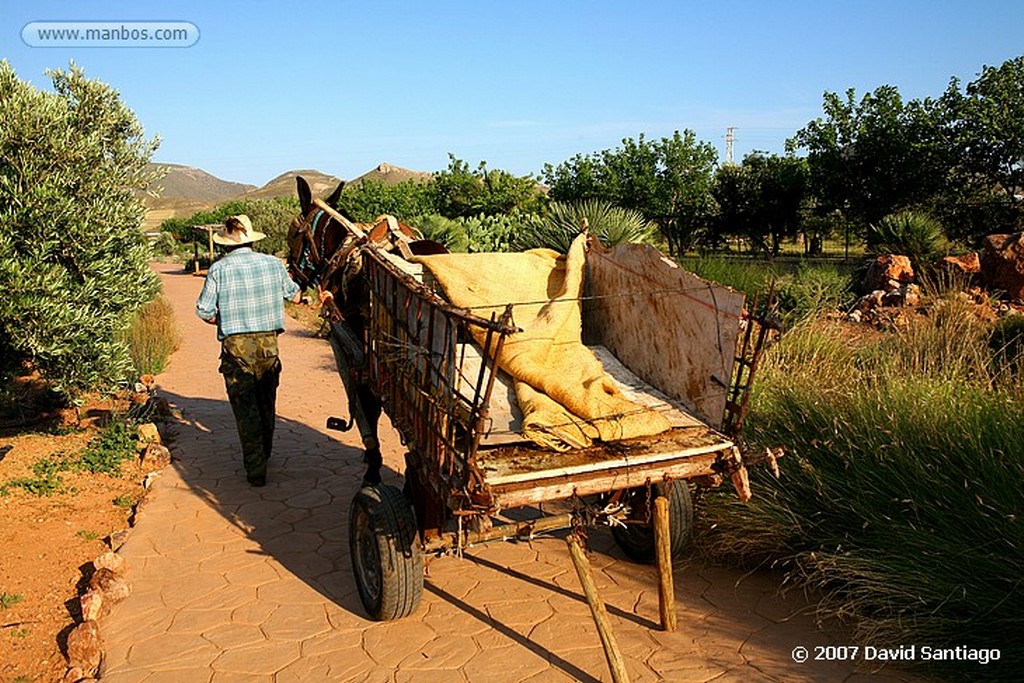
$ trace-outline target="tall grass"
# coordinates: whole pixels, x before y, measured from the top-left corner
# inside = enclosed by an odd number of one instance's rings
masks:
[[[984,666],[967,662],[944,663],[942,672],[955,678],[1009,680],[1024,663],[1024,460],[1024,381],[993,383],[988,324],[976,319],[965,304],[950,300],[938,303],[934,314],[891,336],[857,344],[835,324],[817,322],[797,328],[765,357],[748,424],[748,438],[757,443],[786,445],[780,481],[755,471],[755,500],[746,506],[727,496],[711,495],[705,508],[709,527],[703,547],[712,556],[782,567],[789,581],[822,590],[821,613],[848,618],[858,639],[865,644],[906,644],[1001,648],[1002,659]]]
[[[163,371],[171,355],[179,344],[179,337],[175,325],[172,305],[163,295],[159,295],[137,312],[124,336],[123,341],[127,344],[134,368],[139,375],[148,374],[157,374]]]
[[[763,296],[773,281],[775,282],[776,306],[787,326],[791,326],[819,313],[834,310],[852,298],[853,281],[849,272],[844,272],[834,265],[800,262],[792,272],[787,272],[779,265],[748,259],[730,259],[718,257],[683,258],[681,265],[704,278],[731,287],[744,293],[750,303],[756,296]]]

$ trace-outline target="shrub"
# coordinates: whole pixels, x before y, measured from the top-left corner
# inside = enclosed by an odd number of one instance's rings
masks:
[[[162,231],[152,242],[150,246],[154,254],[160,256],[178,256],[186,252],[187,247],[177,239],[174,233],[167,231]]]
[[[161,294],[140,309],[135,315],[124,336],[136,375],[149,374],[158,374],[164,370],[171,355],[177,348],[179,341],[179,335],[176,328],[172,304]]]
[[[778,278],[775,291],[778,308],[787,324],[791,325],[822,312],[834,310],[849,298],[853,283],[850,277],[839,272],[836,268],[829,266],[812,266],[802,262],[798,267],[796,273],[784,275]]]
[[[18,79],[7,61],[0,63],[0,205],[0,280],[5,286],[0,302],[0,355],[6,360],[28,360],[53,387],[69,397],[123,378],[132,371],[126,346],[118,340],[135,311],[155,295],[159,282],[148,266],[150,252],[140,229],[145,210],[138,196],[155,178],[146,165],[158,143],[144,139],[142,127],[109,86],[86,78],[80,69],[49,71],[55,91],[42,91]]]
[[[234,200],[218,206],[212,210],[198,212],[185,219],[174,218],[164,221],[160,227],[160,231],[173,233],[181,242],[189,244],[199,240],[202,254],[206,253],[206,235],[193,230],[191,226],[219,224],[231,215],[246,214],[251,219],[254,230],[265,233],[267,237],[254,245],[254,249],[261,252],[282,255],[287,252],[287,233],[291,222],[299,213],[298,199],[291,197],[266,199]],[[183,249],[187,253],[189,248]]]
[[[541,220],[537,215],[525,213],[514,213],[510,214],[480,215],[458,219],[464,229],[467,239],[467,251],[474,252],[502,252],[515,251],[514,241],[519,234],[535,229],[536,224]]]

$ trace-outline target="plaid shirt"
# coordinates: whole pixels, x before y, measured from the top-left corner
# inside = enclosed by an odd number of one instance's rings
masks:
[[[230,335],[251,332],[284,331],[284,300],[294,298],[301,288],[289,278],[285,268],[279,259],[271,255],[253,252],[250,247],[241,247],[233,250],[210,266],[203,289],[196,303],[196,314],[205,321],[217,316],[217,336],[221,340]]]

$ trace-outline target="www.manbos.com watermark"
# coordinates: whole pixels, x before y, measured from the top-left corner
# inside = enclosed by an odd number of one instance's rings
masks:
[[[191,47],[199,40],[199,28],[191,22],[179,21],[36,21],[26,24],[22,31],[22,40],[31,47]]]

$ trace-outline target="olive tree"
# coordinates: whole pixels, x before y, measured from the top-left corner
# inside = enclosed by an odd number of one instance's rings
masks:
[[[148,266],[149,251],[140,227],[145,211],[139,196],[156,177],[146,166],[159,141],[145,139],[141,124],[109,85],[89,78],[73,63],[68,70],[48,70],[54,91],[43,91],[20,79],[5,60],[0,65],[0,230],[0,354],[8,372],[14,364],[28,362],[67,398],[130,376],[131,364],[125,345],[119,339],[134,312],[155,296],[160,283]]]

